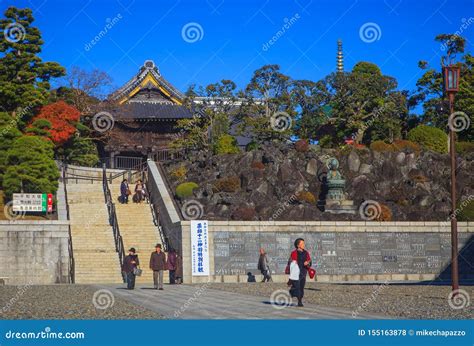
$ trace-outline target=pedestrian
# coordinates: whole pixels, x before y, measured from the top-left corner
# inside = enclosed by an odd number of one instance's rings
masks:
[[[170,249],[168,253],[167,263],[167,267],[169,271],[169,283],[171,284],[175,284],[175,280],[176,262],[177,254],[173,248],[170,248]]]
[[[262,277],[263,277],[262,282],[268,282],[272,280],[271,276],[271,272],[269,267],[269,263],[266,252],[262,247],[260,250],[260,254],[258,263],[258,267],[257,269],[261,271]]]
[[[121,199],[121,203],[124,204],[124,203],[128,204],[128,197],[130,193],[130,191],[127,179],[123,179],[123,180],[120,186]]]
[[[305,242],[303,238],[299,238],[294,241],[295,250],[291,253],[288,265],[290,269],[290,278],[289,283],[291,286],[290,293],[292,297],[296,297],[298,301],[298,306],[301,307],[303,306],[302,300],[304,295],[304,289],[306,281],[306,277],[308,270],[311,266],[311,258],[309,252],[305,250]]]
[[[127,283],[127,289],[133,290],[135,287],[135,280],[136,276],[135,271],[138,267],[139,266],[139,262],[138,255],[136,255],[136,251],[133,247],[129,249],[129,253],[124,259],[122,270],[125,274]]]
[[[166,256],[164,252],[162,252],[162,248],[161,244],[156,244],[155,251],[151,253],[150,260],[150,264],[149,266],[152,271],[153,269],[153,274],[154,288],[156,289],[163,290],[163,271],[166,270]]]
[[[176,284],[182,284],[183,280],[183,273],[182,262],[182,258],[180,254],[178,252],[177,254],[175,267],[176,265],[175,274]]]
[[[144,186],[141,180],[138,180],[138,181],[135,187],[135,192],[137,196],[137,203],[141,203],[144,198],[143,190],[143,186]]]

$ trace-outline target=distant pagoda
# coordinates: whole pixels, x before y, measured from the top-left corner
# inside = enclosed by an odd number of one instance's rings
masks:
[[[343,61],[343,56],[342,41],[340,38],[337,42],[338,47],[337,50],[337,72],[343,72],[344,68]]]

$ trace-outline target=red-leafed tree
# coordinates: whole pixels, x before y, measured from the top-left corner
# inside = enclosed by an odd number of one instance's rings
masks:
[[[53,141],[56,146],[60,146],[73,136],[76,131],[76,124],[79,120],[80,116],[80,112],[73,106],[69,105],[63,101],[59,101],[42,107],[37,115],[32,120],[29,126],[29,129],[33,129],[38,120],[47,120],[52,125],[48,128],[44,128],[45,131],[49,133],[49,138]]]

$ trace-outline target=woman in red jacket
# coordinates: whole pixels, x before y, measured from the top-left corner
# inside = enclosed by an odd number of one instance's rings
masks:
[[[290,266],[293,261],[293,267],[296,267],[295,264],[298,266],[294,269],[299,269],[299,273],[298,280],[290,280],[292,286],[290,290],[291,297],[296,297],[298,300],[298,306],[301,307],[303,306],[302,300],[304,295],[304,289],[306,281],[307,269],[311,267],[311,258],[309,252],[305,250],[305,242],[303,238],[299,238],[295,240],[294,245],[296,249],[291,253],[290,258]],[[290,273],[290,278],[293,276]]]

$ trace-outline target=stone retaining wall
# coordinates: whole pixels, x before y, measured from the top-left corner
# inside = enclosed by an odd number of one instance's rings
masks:
[[[55,221],[0,221],[0,278],[7,278],[0,281],[7,284],[24,285],[41,284],[64,283],[68,283],[69,264],[68,241],[69,237],[67,220]]]
[[[271,267],[274,281],[287,281],[287,276],[283,274],[289,254],[293,247],[292,243],[298,236],[306,239],[307,247],[315,261],[314,267],[317,271],[317,281],[384,281],[449,279],[450,251],[450,224],[446,222],[378,222],[352,221],[342,222],[320,221],[292,222],[266,221],[262,222],[209,221],[210,277],[191,277],[190,221],[181,221],[183,258],[185,282],[247,282],[247,271],[255,274],[257,280],[261,279],[257,270],[258,249],[264,246],[272,263]],[[461,279],[467,280],[474,279],[473,262],[473,248],[474,222],[458,222]]]

